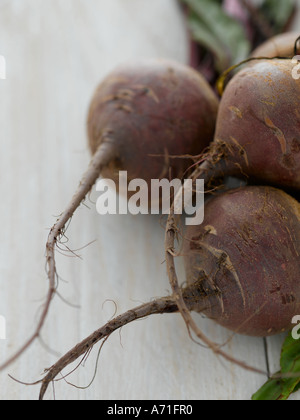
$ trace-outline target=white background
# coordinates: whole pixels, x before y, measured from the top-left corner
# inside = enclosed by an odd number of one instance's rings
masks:
[[[119,63],[137,57],[166,57],[188,62],[188,40],[183,20],[175,0],[0,0],[0,55],[5,56],[7,64],[7,80],[0,80],[0,189],[1,193],[0,314],[7,318],[7,339],[0,342],[0,361],[4,360],[19,348],[34,330],[47,289],[44,252],[48,230],[69,200],[90,158],[86,142],[86,113],[93,90],[102,78]],[[44,369],[52,364],[63,354],[113,316],[116,306],[111,302],[103,303],[108,299],[116,301],[118,314],[154,297],[168,294],[170,290],[164,263],[164,230],[157,216],[98,216],[92,202],[89,209],[83,205],[74,217],[68,233],[70,248],[77,249],[95,240],[93,244],[80,251],[81,260],[58,255],[58,270],[61,277],[59,292],[73,307],[56,297],[42,335],[43,341],[58,354],[53,354],[38,341],[15,363],[0,375],[0,400],[36,400],[40,388],[21,385],[8,378],[8,374],[28,383],[40,379]],[[165,315],[151,317],[128,326],[112,336],[103,348],[95,381],[87,390],[79,390],[61,381],[55,385],[56,399],[74,400],[125,399],[248,399],[267,379],[219,360],[209,351],[191,342],[180,315]],[[237,336],[226,346],[226,351],[253,366],[266,370],[264,340]],[[94,374],[96,348],[84,366],[67,379],[77,385],[86,386]],[[214,340],[223,344],[230,333],[197,315],[198,325]],[[282,336],[268,340],[268,355],[271,371],[277,371]],[[46,399],[53,399],[53,390],[50,386]],[[184,280],[180,261],[178,261],[179,276]]]

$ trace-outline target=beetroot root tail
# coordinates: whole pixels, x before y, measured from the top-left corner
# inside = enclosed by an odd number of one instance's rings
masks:
[[[106,166],[115,158],[116,154],[114,143],[111,140],[107,139],[101,145],[93,156],[86,172],[82,178],[78,188],[68,206],[58,219],[55,225],[51,228],[46,245],[46,252],[47,274],[49,285],[48,291],[45,303],[35,331],[22,347],[16,353],[0,366],[0,371],[5,369],[20,357],[40,335],[40,333],[43,327],[51,305],[51,302],[57,290],[56,281],[57,272],[56,268],[55,253],[56,245],[60,238],[64,233],[64,229],[73,216],[75,212],[95,184],[103,169]]]
[[[264,375],[268,375],[266,372],[251,366],[242,361],[238,360],[222,350],[220,345],[213,342],[199,329],[194,320],[188,307],[183,295],[183,292],[179,285],[174,259],[176,255],[175,248],[175,240],[178,234],[177,222],[178,216],[176,217],[174,213],[174,206],[173,206],[169,215],[166,227],[165,236],[165,255],[168,277],[173,293],[174,302],[175,302],[186,324],[188,331],[193,331],[200,341],[203,343],[217,355],[230,362],[248,371]]]
[[[67,353],[55,364],[48,370],[48,372],[44,378],[40,383],[42,383],[40,391],[39,399],[42,400],[50,383],[55,380],[58,374],[69,365],[75,361],[81,356],[91,351],[94,346],[101,340],[109,337],[113,332],[130,323],[136,320],[144,318],[150,315],[169,313],[173,313],[178,311],[177,305],[175,304],[173,299],[168,297],[169,298],[161,298],[148,303],[146,303],[128,311],[118,316],[96,331],[77,345]]]

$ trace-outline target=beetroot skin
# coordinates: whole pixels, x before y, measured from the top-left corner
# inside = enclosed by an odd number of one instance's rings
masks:
[[[221,101],[217,121],[214,141],[211,145],[207,160],[197,168],[196,176],[205,179],[207,184],[211,179],[228,175],[259,181],[265,184],[294,189],[300,189],[300,79],[296,80],[293,76],[295,65],[291,60],[279,60],[275,59],[258,61],[237,73],[227,86]]]
[[[118,175],[120,170],[128,170],[128,180],[140,178],[146,181],[150,186],[151,179],[172,178],[181,178],[193,161],[181,158],[172,160],[171,156],[200,155],[213,139],[215,129],[219,100],[209,85],[199,73],[184,65],[167,60],[146,61],[119,67],[102,82],[96,91],[91,104],[88,117],[88,131],[90,148],[93,154],[102,143],[108,141],[116,144],[116,157],[107,168],[103,169],[102,175],[118,183]]]
[[[293,58],[295,54],[295,45],[296,41],[299,36],[299,32],[289,32],[285,33],[281,33],[269,39],[260,45],[252,52],[251,57],[267,57],[271,58],[278,57],[284,58],[288,57]]]
[[[204,225],[189,227],[185,235],[184,254],[188,284],[200,283],[198,295],[207,296],[205,305],[199,305],[200,298],[193,309],[202,312],[203,308],[206,315],[222,325],[241,334],[256,336],[268,336],[283,332],[292,328],[291,319],[300,312],[300,267],[299,263],[300,247],[300,208],[299,203],[282,191],[269,187],[246,187],[228,192],[212,199],[206,204]]]

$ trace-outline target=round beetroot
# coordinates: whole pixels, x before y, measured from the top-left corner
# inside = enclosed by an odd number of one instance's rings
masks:
[[[67,224],[100,176],[112,179],[119,187],[119,171],[127,171],[128,181],[137,178],[145,181],[150,188],[152,179],[171,178],[181,178],[193,162],[190,158],[201,153],[211,140],[214,133],[219,101],[212,89],[200,74],[188,66],[169,60],[145,60],[124,65],[109,74],[95,92],[89,109],[87,125],[90,148],[93,154],[91,162],[71,200],[50,231],[46,247],[47,271],[49,282],[49,288],[46,301],[36,330],[20,350],[1,366],[2,370],[19,357],[39,335],[45,321],[53,297],[56,292],[56,269],[55,252],[56,246],[64,236]]]
[[[226,354],[219,345],[210,341],[199,329],[190,315],[190,311],[203,313],[211,319],[236,333],[254,336],[270,336],[291,329],[294,316],[300,314],[300,268],[299,264],[300,246],[300,204],[290,196],[280,190],[270,187],[247,186],[221,194],[209,200],[205,206],[205,219],[202,225],[189,227],[185,233],[182,251],[186,269],[186,287],[174,291],[173,296],[158,298],[121,314],[93,333],[66,354],[54,365],[49,369],[41,385],[40,397],[42,400],[50,382],[67,366],[81,356],[88,353],[98,341],[107,339],[113,332],[134,321],[155,314],[173,313],[180,310],[189,328],[195,332],[198,338],[218,355],[246,369],[261,373],[262,372]],[[174,249],[168,248],[166,255],[167,262],[170,255],[174,255]],[[171,276],[175,276],[175,269],[169,265]],[[182,306],[180,294],[184,302]]]
[[[215,136],[206,160],[196,171],[195,176],[204,178],[206,183],[215,178],[231,175],[248,179],[258,180],[271,185],[300,189],[300,79],[294,76],[295,63],[290,60],[281,60],[275,59],[257,61],[252,66],[248,66],[235,75],[226,88],[221,101],[217,121]]]
[[[181,178],[191,163],[190,159],[175,158],[171,156],[198,155],[209,145],[214,135],[215,126],[219,102],[215,94],[201,74],[182,64],[167,60],[147,60],[121,66],[110,74],[100,85],[97,89],[92,100],[88,116],[88,131],[90,148],[93,154],[106,142],[110,142],[116,145],[115,157],[110,164],[103,168],[102,175],[106,178],[112,179],[118,183],[120,170],[126,170],[128,174],[128,181],[138,178],[145,180],[149,186],[152,179],[171,178]]]
[[[260,45],[252,52],[251,57],[267,57],[271,58],[278,57],[282,57],[280,58],[286,57],[293,58],[295,54],[295,42],[299,36],[299,32],[286,32],[288,33],[283,33],[275,36],[269,39]]]
[[[205,207],[205,221],[203,225],[189,227],[186,232],[183,253],[185,260],[187,279],[188,284],[199,284],[199,296],[208,296],[201,305],[195,301],[194,311],[203,311],[207,316],[222,325],[241,334],[257,336],[269,336],[291,329],[293,317],[300,313],[300,267],[299,263],[300,247],[300,206],[298,202],[282,191],[269,187],[247,187],[230,191],[210,200]]]

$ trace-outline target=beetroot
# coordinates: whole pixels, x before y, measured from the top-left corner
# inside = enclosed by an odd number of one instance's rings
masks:
[[[208,84],[199,73],[184,65],[164,60],[158,61],[147,61],[119,67],[102,82],[96,91],[92,100],[88,117],[88,126],[89,144],[93,154],[106,143],[112,144],[115,148],[115,155],[110,164],[103,168],[102,173],[103,177],[111,179],[118,183],[119,171],[124,170],[128,171],[128,181],[138,178],[144,179],[150,186],[152,179],[171,178],[181,178],[192,162],[186,159],[172,159],[172,156],[199,155],[210,142],[214,134],[218,105],[218,99]]]
[[[291,60],[274,59],[258,61],[237,73],[229,83],[222,98],[218,115],[215,136],[206,160],[195,172],[195,177],[203,178],[207,183],[212,179],[229,175],[263,182],[267,184],[295,189],[300,189],[300,79],[293,78],[293,72],[295,65]]]
[[[271,38],[266,41],[260,45],[252,52],[251,57],[267,57],[271,58],[278,57],[282,57],[280,58],[287,57],[292,58],[296,55],[295,52],[295,41],[299,36],[299,32],[289,32],[285,33],[282,33]]]
[[[187,284],[183,289],[179,289],[172,297],[159,298],[120,315],[95,332],[70,351],[51,367],[43,380],[40,395],[42,400],[50,382],[67,366],[81,356],[88,353],[99,340],[107,338],[114,331],[133,321],[154,314],[173,313],[178,311],[178,304],[188,324],[202,341],[206,344],[217,354],[247,369],[262,373],[262,372],[234,359],[225,353],[222,348],[205,337],[189,317],[191,311],[204,313],[218,323],[238,333],[256,336],[269,336],[293,328],[292,319],[300,311],[300,267],[298,263],[300,251],[300,205],[296,200],[280,190],[270,187],[260,187],[252,186],[229,191],[213,198],[205,204],[205,220],[202,226],[192,226],[187,229],[182,254],[185,260],[187,280]],[[168,247],[167,259],[175,252]],[[183,307],[180,298],[181,294],[183,301]]]
[[[55,253],[56,245],[64,235],[66,226],[101,174],[117,183],[119,171],[127,171],[128,181],[138,177],[150,184],[151,179],[172,178],[181,178],[193,162],[190,158],[194,155],[199,155],[209,143],[214,134],[215,125],[219,102],[217,97],[210,86],[198,72],[185,65],[170,60],[147,60],[122,66],[108,75],[96,91],[90,106],[87,125],[89,138],[89,143],[93,156],[89,166],[69,204],[51,229],[46,246],[47,272],[49,280],[49,288],[47,298],[36,330],[22,349],[1,367],[3,369],[20,355],[39,335],[44,323],[53,297],[56,291],[56,270]]]
[[[298,202],[282,191],[268,187],[247,187],[230,191],[215,198],[208,202],[205,209],[205,223],[200,226],[189,227],[185,236],[184,255],[188,281],[189,285],[201,280],[203,293],[209,295],[209,303],[204,313],[222,325],[241,334],[260,336],[274,335],[290,329],[292,318],[300,311],[300,267],[298,263],[300,251],[300,206]]]

